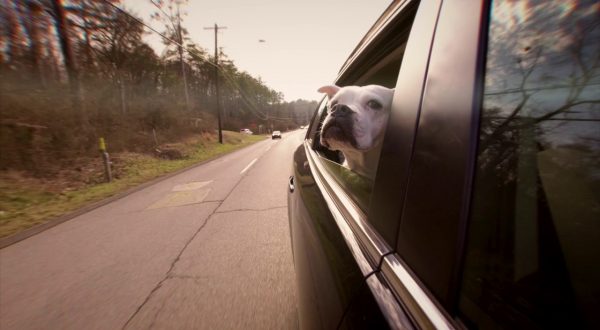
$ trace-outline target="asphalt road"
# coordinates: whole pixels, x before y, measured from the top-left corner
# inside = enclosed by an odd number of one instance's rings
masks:
[[[207,329],[282,329],[297,328],[296,285],[290,245],[286,193],[293,151],[303,137],[305,130],[285,134],[282,140],[266,140],[172,177],[73,219],[20,242],[0,250],[0,329]]]

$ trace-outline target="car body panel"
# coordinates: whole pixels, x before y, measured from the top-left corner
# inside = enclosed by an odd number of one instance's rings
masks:
[[[482,63],[480,59],[481,36],[480,25],[486,16],[482,2],[478,0],[464,1],[446,1],[442,6],[431,56],[411,167],[411,174],[400,226],[397,248],[398,254],[423,281],[442,304],[449,308],[453,305],[452,286],[459,263],[457,251],[464,231],[463,213],[468,210],[465,205],[468,199],[476,151],[478,112],[481,104]]]
[[[373,229],[360,209],[352,205],[352,201],[319,164],[318,155],[311,149],[320,114],[316,113],[311,122],[306,137],[306,142],[295,151],[292,177],[295,189],[288,194],[290,227],[300,295],[300,306],[299,310],[302,328],[324,327],[329,329],[339,319],[341,310],[365,310],[361,324],[379,324],[385,318],[391,328],[412,328],[412,322],[395,297],[393,291],[376,273],[385,255],[391,253],[398,226],[389,228],[383,232],[393,235],[385,242]],[[413,46],[406,55],[410,58],[420,58],[419,66],[405,69],[405,82],[414,79],[423,82],[431,41],[420,42],[419,36],[432,35],[441,1],[433,1],[423,5],[425,10],[417,11],[415,35],[412,39]],[[413,136],[423,84],[420,83],[398,91],[399,95],[411,95],[396,98],[411,104],[413,132],[408,132],[408,136]],[[382,25],[373,27],[380,33],[384,26],[397,26],[404,23],[393,22],[391,14],[409,10],[416,11],[416,1],[398,1],[388,9],[385,20],[379,20]],[[338,80],[347,79],[352,76],[352,60],[361,65],[361,53],[369,43],[383,41],[375,35],[363,41],[365,47],[358,47],[350,62],[346,63]],[[348,325],[356,324],[351,313],[341,324]],[[346,279],[341,282],[338,272],[346,273]],[[405,157],[410,154],[410,149],[401,149]],[[397,38],[387,32],[387,38]],[[378,313],[366,312],[377,309]],[[322,102],[318,109],[323,109]]]
[[[344,329],[385,329],[390,326],[379,305],[373,301],[374,297],[370,287],[366,282],[362,282],[356,295],[352,300],[345,313],[339,328]],[[410,329],[412,327],[408,321],[406,329]]]
[[[301,144],[295,151],[292,171],[294,184],[294,191],[288,194],[288,205],[292,246],[299,292],[299,312],[301,328],[313,329],[318,328],[337,328],[341,321],[345,310],[350,304],[351,299],[359,294],[361,286],[364,282],[364,276],[347,247],[345,239],[336,223],[320,190],[316,183],[307,157],[305,145]]]
[[[288,194],[292,241],[296,260],[301,296],[308,297],[301,301],[301,326],[330,328],[335,323],[338,328],[381,328],[382,317],[390,328],[455,329],[471,325],[459,302],[465,245],[476,161],[483,93],[490,7],[491,1],[467,0],[433,0],[420,2],[404,52],[397,80],[392,110],[368,210],[364,212],[354,206],[347,187],[338,184],[328,173],[325,160],[320,160],[318,145],[319,112],[310,122],[305,141],[295,154],[293,177],[302,177],[302,192]],[[344,85],[365,83],[383,48],[394,48],[384,42],[398,39],[388,29],[403,24],[401,16],[415,9],[416,1],[394,1],[353,52],[340,71],[336,84]],[[482,297],[488,310],[511,309],[515,305],[505,300],[506,307],[496,303],[503,298],[498,294],[492,297]],[[487,314],[469,309],[486,324],[493,328],[503,324]],[[352,281],[339,281],[339,264],[351,270]],[[332,312],[331,319],[315,309],[322,297]],[[480,277],[473,277],[477,294],[482,293]],[[531,312],[523,296],[518,296],[521,307]],[[495,242],[481,241],[482,251]],[[495,277],[496,266],[492,265],[488,271]]]
[[[424,85],[430,50],[441,1],[432,0],[421,3],[407,45],[403,60],[412,64],[401,67],[393,102],[392,111],[385,134],[384,142],[377,172],[379,177],[375,181],[369,209],[369,221],[391,246],[395,246],[400,220],[401,208],[397,207],[402,204],[408,182],[409,169]]]

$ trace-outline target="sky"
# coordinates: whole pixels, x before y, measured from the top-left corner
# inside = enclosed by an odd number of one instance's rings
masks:
[[[300,98],[308,100],[318,100],[322,97],[316,90],[322,86],[332,83],[343,63],[368,30],[391,2],[390,0],[214,0],[190,0],[180,8],[186,13],[182,25],[188,30],[190,39],[210,53],[214,54],[214,31],[203,29],[212,26],[216,23],[227,28],[219,31],[218,41],[224,52],[240,70],[245,71],[255,77],[260,77],[266,85],[275,90],[283,93],[286,101],[292,101]],[[143,19],[147,24],[161,32],[165,29],[160,22],[151,19],[150,15],[158,10],[147,0],[124,0],[121,7]],[[146,40],[160,56],[163,47],[160,36],[153,34],[146,36]],[[266,42],[258,42],[261,38]]]

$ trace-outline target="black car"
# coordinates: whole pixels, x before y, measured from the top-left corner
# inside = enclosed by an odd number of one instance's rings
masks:
[[[600,328],[600,194],[600,6],[598,1],[425,0],[421,1],[394,1],[369,31],[347,60],[335,81],[338,86],[376,84],[396,89],[375,179],[358,177],[342,165],[340,154],[319,144],[320,127],[327,111],[327,98],[322,101],[315,113],[303,143],[295,150],[289,186],[288,203],[293,254],[299,289],[299,315],[301,328],[596,328]]]

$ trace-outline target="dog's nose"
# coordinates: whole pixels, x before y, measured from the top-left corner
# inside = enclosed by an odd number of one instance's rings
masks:
[[[336,104],[331,110],[331,114],[338,117],[350,115],[353,111],[347,106],[343,104]]]

